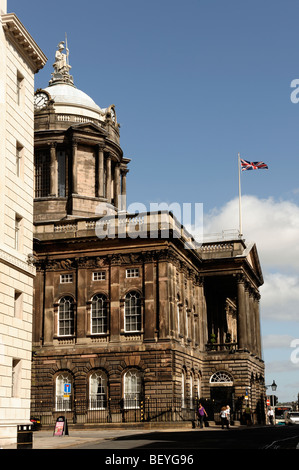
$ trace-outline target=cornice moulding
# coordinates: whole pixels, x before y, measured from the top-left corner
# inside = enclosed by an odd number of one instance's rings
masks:
[[[47,57],[45,55],[31,36],[27,30],[18,18],[14,13],[7,14],[1,15],[1,19],[3,28],[7,36],[13,41],[14,41],[19,51],[28,63],[29,61],[34,73],[36,73],[43,68],[47,61]]]

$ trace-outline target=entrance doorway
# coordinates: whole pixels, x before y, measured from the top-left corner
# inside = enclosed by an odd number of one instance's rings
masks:
[[[217,386],[215,387],[211,387],[210,390],[210,394],[212,402],[214,406],[214,411],[215,413],[219,413],[222,407],[225,406],[229,405],[232,411],[233,411],[234,405],[234,387],[232,386]]]

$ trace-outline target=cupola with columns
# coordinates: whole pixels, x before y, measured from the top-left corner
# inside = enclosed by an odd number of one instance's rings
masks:
[[[126,211],[126,182],[127,166],[130,160],[124,157],[119,142],[119,127],[114,104],[102,110],[86,93],[77,88],[70,73],[69,52],[65,43],[61,42],[58,46],[53,66],[54,70],[48,87],[35,91],[35,150],[34,223],[58,220],[99,216],[102,209],[107,204],[110,212]]]

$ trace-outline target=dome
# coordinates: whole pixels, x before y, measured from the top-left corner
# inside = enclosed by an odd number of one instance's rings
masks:
[[[78,89],[74,86],[66,83],[60,84],[54,84],[44,89],[49,93],[55,104],[60,105],[71,105],[80,106],[85,108],[89,108],[98,112],[102,114],[101,108],[95,103],[93,99],[84,92]]]

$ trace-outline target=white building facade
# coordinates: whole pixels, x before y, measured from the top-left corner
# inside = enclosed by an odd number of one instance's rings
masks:
[[[7,14],[7,0],[0,0],[0,166],[1,170],[0,183],[0,447],[17,441],[17,425],[29,424],[30,414],[31,364],[32,348],[32,314],[33,282],[35,270],[30,261],[33,241],[33,152],[34,118],[33,104],[34,90],[34,74],[43,67],[47,59],[15,14]]]

